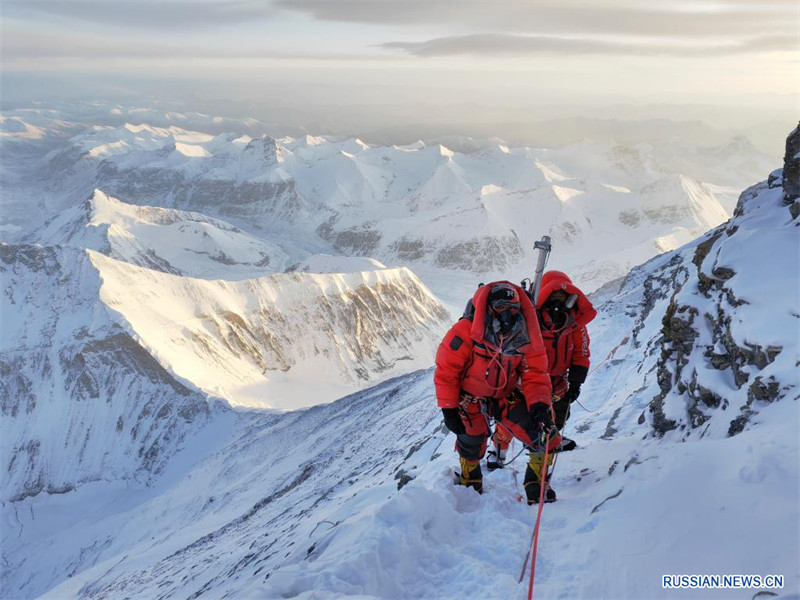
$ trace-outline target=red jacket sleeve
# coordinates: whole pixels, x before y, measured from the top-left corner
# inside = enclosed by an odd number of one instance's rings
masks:
[[[546,351],[543,346],[537,350],[533,350],[525,354],[521,366],[521,371],[520,375],[523,394],[529,408],[534,404],[541,402],[549,406],[552,405],[552,391],[551,380],[547,370],[548,362]]]
[[[442,408],[455,408],[459,405],[462,377],[466,366],[472,354],[473,342],[470,336],[471,321],[462,318],[450,329],[441,342],[436,355],[436,366],[434,374],[434,381],[438,406]]]
[[[572,360],[571,364],[581,366],[588,368],[590,365],[590,340],[588,332],[585,326],[579,326],[573,333],[573,347]]]

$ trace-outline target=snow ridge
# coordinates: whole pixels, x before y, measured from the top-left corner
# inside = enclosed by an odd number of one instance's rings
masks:
[[[243,279],[267,275],[285,268],[287,256],[278,246],[249,235],[229,223],[197,213],[157,207],[131,205],[106,195],[100,190],[96,190],[85,203],[66,210],[50,221],[37,237],[43,244],[64,245],[95,250],[114,258],[136,265],[173,274],[212,279]]]
[[[448,325],[448,314],[412,271],[405,268],[337,274],[289,273],[239,281],[211,281],[182,277],[142,268],[95,253],[90,255],[103,280],[99,297],[125,320],[142,344],[167,368],[211,394],[224,398],[234,405],[279,408],[295,408],[332,400],[371,382],[427,365]]]

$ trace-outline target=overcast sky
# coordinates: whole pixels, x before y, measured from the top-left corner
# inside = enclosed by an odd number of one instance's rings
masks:
[[[2,43],[3,101],[7,102],[68,97],[156,97],[202,102],[205,110],[261,112],[254,116],[314,125],[342,123],[351,127],[384,125],[389,128],[411,122],[513,122],[537,116],[608,116],[599,107],[639,105],[664,106],[663,116],[653,107],[646,116],[676,117],[675,106],[719,107],[719,116],[736,109],[752,118],[797,120],[800,94],[800,1],[638,1],[356,0],[193,1],[173,0],[2,0]]]

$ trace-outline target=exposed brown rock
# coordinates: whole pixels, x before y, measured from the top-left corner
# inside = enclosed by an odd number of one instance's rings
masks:
[[[782,182],[784,193],[784,203],[788,205],[795,203],[800,197],[800,124],[788,136],[786,142],[786,148],[784,159],[783,177]]]

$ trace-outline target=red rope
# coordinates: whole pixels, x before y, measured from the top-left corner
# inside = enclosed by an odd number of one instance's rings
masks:
[[[586,376],[590,375],[593,373],[601,366],[609,360],[613,358],[617,350],[630,341],[630,335],[634,329],[631,329],[629,333],[623,338],[621,342],[610,351],[603,361],[596,365]],[[634,326],[635,329],[635,323]]]
[[[486,383],[494,392],[504,389],[508,383],[508,376],[505,372],[502,362],[502,350],[504,338],[502,334],[499,337],[499,345],[497,348],[497,352],[493,355],[485,374]],[[499,374],[503,374],[505,381],[497,387],[491,385],[488,380],[489,371],[495,362],[497,363],[498,373],[498,381],[499,379]]]
[[[533,550],[531,560],[531,570],[528,594],[528,600],[532,600],[538,544],[538,537],[539,529],[544,502],[546,485],[546,476],[548,467],[549,449],[550,434],[548,432],[545,444],[545,450],[544,461],[542,466],[542,470],[540,474],[540,494],[538,510],[533,537]]]

